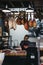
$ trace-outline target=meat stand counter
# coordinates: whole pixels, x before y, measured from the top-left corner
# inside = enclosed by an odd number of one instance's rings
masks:
[[[4,50],[0,50],[2,53],[4,52],[6,56],[26,56],[27,54],[25,50],[18,50],[20,51],[14,50],[6,49]]]

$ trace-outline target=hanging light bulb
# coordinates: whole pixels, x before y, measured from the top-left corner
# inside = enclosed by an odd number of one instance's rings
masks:
[[[12,12],[8,9],[8,5],[6,3],[6,7],[2,10],[4,13]]]
[[[34,10],[29,4],[29,6],[26,10],[26,12],[31,12],[29,13],[34,12]]]

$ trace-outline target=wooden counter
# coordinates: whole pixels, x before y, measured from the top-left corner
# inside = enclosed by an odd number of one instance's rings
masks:
[[[17,52],[11,52],[6,54],[6,56],[26,56],[26,52],[22,51],[23,52],[19,51],[15,51]]]
[[[26,56],[27,54],[27,52],[23,50],[19,51],[11,50],[0,50],[0,52],[4,52],[6,56]],[[39,50],[43,52],[43,48],[39,48],[41,49]]]
[[[27,55],[26,51],[22,50],[21,51],[9,50],[0,50],[0,52],[4,53],[2,52],[4,52],[6,56],[26,56]]]

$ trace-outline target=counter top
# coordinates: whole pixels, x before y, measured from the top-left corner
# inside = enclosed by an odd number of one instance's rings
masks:
[[[7,50],[0,50],[0,52],[4,53],[2,52],[4,52],[6,56],[26,56],[27,55],[26,51],[22,50],[18,51],[14,50],[10,50],[6,49]]]
[[[26,51],[17,51],[11,50],[11,52],[10,53],[6,53],[7,56],[26,56]]]
[[[4,52],[6,56],[26,56],[27,54],[28,53],[24,50],[17,50],[13,49],[15,50],[5,49],[4,50],[0,50],[1,54],[2,53]],[[40,51],[43,51],[43,48],[40,48]]]

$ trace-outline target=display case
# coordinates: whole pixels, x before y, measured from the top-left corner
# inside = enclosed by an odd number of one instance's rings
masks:
[[[10,48],[8,47],[10,47],[12,43],[11,42],[12,38],[11,40],[11,36],[0,36],[0,49]]]

